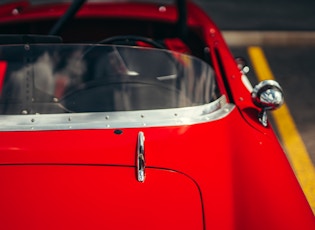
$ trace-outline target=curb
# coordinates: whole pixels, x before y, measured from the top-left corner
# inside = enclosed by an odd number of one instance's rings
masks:
[[[256,45],[263,46],[261,45],[276,46],[315,46],[315,31],[222,31],[222,34],[226,41],[229,46],[249,46]]]

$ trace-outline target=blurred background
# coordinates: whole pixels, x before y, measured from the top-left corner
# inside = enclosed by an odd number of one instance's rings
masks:
[[[311,0],[263,0],[259,1],[247,0],[193,0],[204,8],[222,30],[274,30],[278,31],[289,30],[306,31],[315,30],[315,1]]]

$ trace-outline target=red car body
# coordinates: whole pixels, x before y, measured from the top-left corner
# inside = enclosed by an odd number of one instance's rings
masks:
[[[261,109],[254,104],[243,74],[238,67],[218,28],[198,6],[191,2],[187,2],[186,39],[174,36],[179,14],[175,6],[166,4],[121,2],[115,3],[85,3],[68,24],[59,33],[65,43],[93,43],[112,36],[133,34],[163,40],[170,50],[189,54],[212,62],[219,98],[215,100],[217,108],[214,117],[206,115],[198,120],[187,120],[186,113],[174,108],[168,109],[171,115],[170,122],[163,124],[159,111],[142,109],[130,111],[114,111],[102,113],[102,126],[94,125],[93,110],[82,127],[78,125],[81,114],[68,112],[66,120],[60,127],[55,122],[42,128],[41,124],[52,120],[52,114],[1,114],[0,139],[0,229],[7,229],[218,229],[223,230],[242,229],[315,229],[315,219],[286,157],[270,125],[264,126],[258,119]],[[23,1],[2,5],[0,9],[0,33],[5,34],[48,34],[55,21],[62,16],[69,7],[69,3],[36,4]],[[2,83],[9,61],[2,58],[0,68]],[[16,119],[25,119],[18,124],[5,128]],[[139,47],[145,45],[138,41]],[[189,111],[195,111],[192,105]],[[6,44],[0,46],[13,46]]]

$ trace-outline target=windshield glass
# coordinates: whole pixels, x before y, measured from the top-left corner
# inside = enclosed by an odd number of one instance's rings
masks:
[[[13,45],[0,47],[0,114],[42,114],[65,113],[96,112],[123,111],[161,109],[187,107],[206,104],[216,99],[214,73],[211,67],[199,59],[190,56],[164,50],[138,47],[96,45],[73,45]]]

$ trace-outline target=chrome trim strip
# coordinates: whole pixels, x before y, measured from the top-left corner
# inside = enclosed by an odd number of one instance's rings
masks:
[[[145,180],[145,152],[144,143],[145,139],[144,134],[143,132],[139,132],[138,135],[137,152],[137,180],[140,182],[144,182]]]
[[[8,115],[0,115],[0,131],[25,131],[48,130],[67,130],[90,129],[101,129],[126,128],[149,127],[176,126],[189,125],[213,121],[220,119],[226,116],[234,109],[235,105],[233,104],[227,104],[225,96],[223,96],[218,99],[208,104],[197,106],[180,108],[153,110],[132,111],[114,112],[81,113],[46,114]]]

